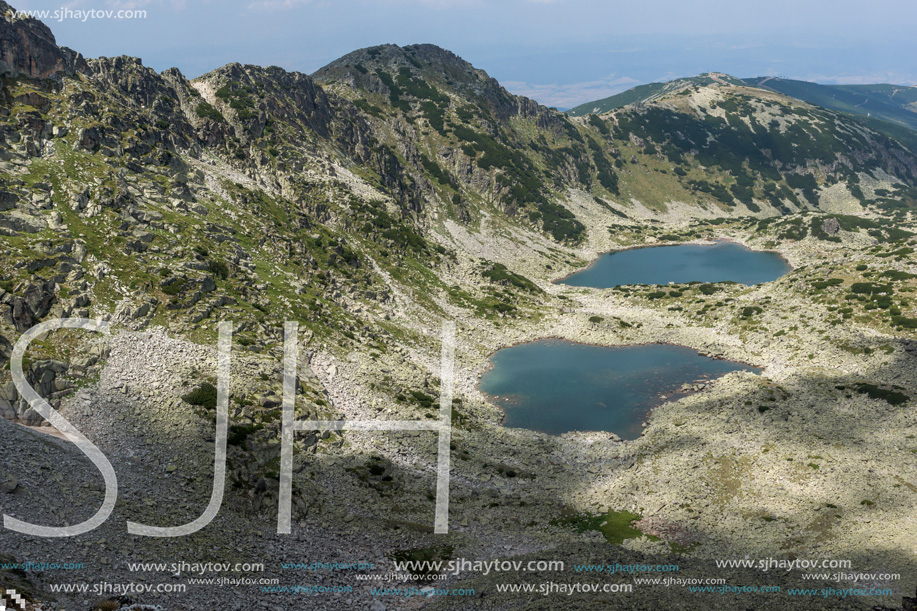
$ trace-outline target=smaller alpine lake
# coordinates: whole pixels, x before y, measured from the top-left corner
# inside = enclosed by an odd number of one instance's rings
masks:
[[[544,339],[501,349],[490,357],[492,366],[481,376],[479,389],[505,412],[504,427],[530,429],[552,434],[560,434],[571,431],[611,431],[626,441],[640,436],[643,422],[651,409],[663,401],[662,396],[672,398],[684,384],[714,379],[733,371],[741,370],[759,373],[760,369],[740,363],[706,357],[689,348],[665,344],[608,347],[580,344],[558,339]]]
[[[587,268],[569,276],[559,282],[566,285],[600,288],[608,288],[621,285],[684,283],[695,281],[708,283],[730,281],[750,285],[773,281],[793,270],[787,261],[775,253],[751,250],[741,245],[729,242],[717,242],[709,245],[695,244],[636,248],[603,254]]]

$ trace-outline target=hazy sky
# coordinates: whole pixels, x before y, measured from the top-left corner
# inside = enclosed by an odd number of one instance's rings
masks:
[[[775,75],[831,83],[886,82],[917,85],[917,7],[912,0],[770,0],[765,3],[733,0],[371,0],[14,0],[11,4],[19,10],[146,10],[144,19],[77,18],[44,18],[60,42],[88,56],[136,55],[158,71],[176,65],[190,78],[232,61],[282,67],[309,73],[354,49],[384,43],[406,44],[428,42],[448,48],[494,76],[513,92],[528,95],[545,104],[567,107],[613,94],[637,84],[717,70],[739,76]]]

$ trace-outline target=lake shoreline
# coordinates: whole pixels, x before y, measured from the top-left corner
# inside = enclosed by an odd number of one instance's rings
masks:
[[[764,253],[776,255],[789,267],[786,273],[790,273],[795,269],[791,263],[781,252],[774,250],[760,250],[752,248],[740,240],[728,237],[716,238],[706,238],[682,242],[660,242],[634,245],[603,252],[590,261],[586,267],[568,273],[561,277],[549,281],[554,285],[576,286],[585,287],[585,285],[575,285],[564,283],[565,280],[589,270],[599,263],[604,257],[629,251],[651,248],[663,248],[694,245],[699,246],[713,246],[723,243],[735,244],[755,253]],[[607,287],[586,287],[590,288],[613,288],[613,286],[634,286],[638,284],[620,284]],[[669,284],[639,283],[648,286],[666,286]],[[687,284],[684,282],[673,282],[673,284]]]
[[[476,392],[501,414],[498,425],[506,428],[527,430],[557,437],[571,433],[611,433],[623,441],[634,441],[642,436],[653,411],[664,404],[675,401],[703,390],[687,388],[712,383],[722,377],[736,371],[743,371],[763,376],[765,367],[755,365],[704,352],[690,346],[664,341],[630,343],[610,345],[593,342],[578,341],[556,336],[549,336],[526,341],[516,342],[493,351],[486,358],[486,366],[477,374],[474,386]],[[605,349],[624,349],[655,346],[678,349],[686,354],[676,355],[686,360],[679,365],[686,365],[692,357],[725,362],[737,368],[727,371],[702,371],[689,379],[667,385],[660,383],[659,387],[648,392],[648,396],[631,406],[619,405],[615,409],[639,408],[641,424],[639,432],[635,437],[633,422],[625,430],[614,430],[616,426],[608,424],[557,432],[531,426],[506,426],[507,411],[503,402],[515,393],[497,394],[485,391],[482,387],[485,376],[496,367],[493,357],[501,351],[544,342],[552,342],[569,347],[591,347]],[[625,380],[623,389],[630,389],[629,381]],[[616,389],[611,395],[618,396],[622,389]],[[540,346],[548,350],[550,345]],[[519,407],[524,407],[524,403],[517,403]],[[697,365],[703,369],[702,362]]]

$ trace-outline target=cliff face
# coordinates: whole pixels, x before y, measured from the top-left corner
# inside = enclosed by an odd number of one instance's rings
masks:
[[[0,2],[0,14],[5,16],[0,22],[0,74],[12,77],[48,78],[66,74],[71,74],[75,71],[85,69],[86,65],[81,55],[65,47],[59,47],[51,30],[43,23],[33,18],[16,14],[16,10],[4,2]]]

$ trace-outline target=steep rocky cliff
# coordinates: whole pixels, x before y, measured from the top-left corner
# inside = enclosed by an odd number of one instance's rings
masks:
[[[10,77],[52,78],[70,75],[79,70],[85,70],[86,64],[81,55],[65,47],[59,47],[51,30],[43,23],[30,17],[16,14],[15,9],[5,2],[0,2],[0,13],[3,17],[3,23],[0,27],[0,74]]]

